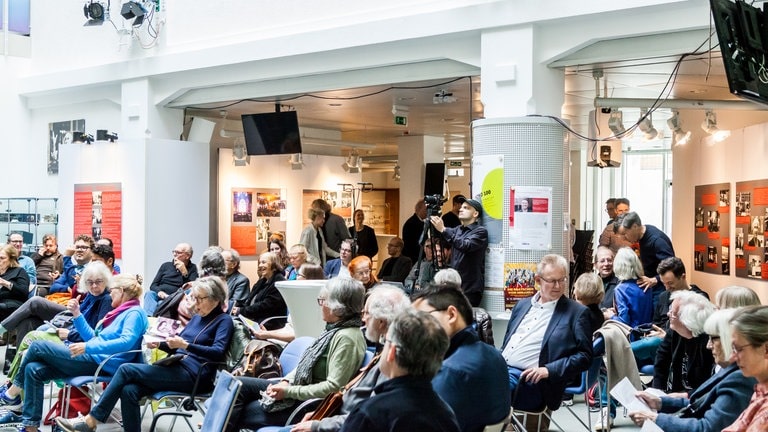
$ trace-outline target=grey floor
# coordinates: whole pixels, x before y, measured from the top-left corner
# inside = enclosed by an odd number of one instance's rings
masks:
[[[584,431],[585,429],[573,416],[568,410],[562,408],[554,412],[553,418],[562,428],[566,432],[571,432]],[[172,417],[168,416],[160,420],[157,430],[161,432],[180,431],[186,431],[190,429],[180,417],[178,417],[175,425],[171,427]],[[619,408],[617,417],[614,421],[614,428],[623,431],[641,430],[633,424],[628,417],[623,417],[623,410]],[[587,410],[586,406],[582,397],[576,396],[573,408],[579,417],[586,420]],[[121,431],[122,429],[118,423],[112,422],[99,427],[99,432]],[[142,430],[149,431],[152,418],[151,412],[147,412],[143,419],[143,425]],[[198,431],[198,426],[202,421],[202,416],[196,412],[189,422]],[[49,406],[49,400],[47,399],[44,404],[45,410],[43,414],[47,413]],[[52,430],[51,426],[43,426],[40,430],[48,432]],[[5,350],[5,346],[0,349],[0,358],[4,358]],[[4,432],[11,429],[3,428],[0,424],[0,432]],[[45,394],[46,398],[49,397],[50,392],[46,390]],[[57,387],[54,392],[54,398],[58,391]],[[598,415],[597,413],[590,413],[594,417]],[[553,424],[550,430],[556,430]],[[114,413],[119,416],[119,412]]]

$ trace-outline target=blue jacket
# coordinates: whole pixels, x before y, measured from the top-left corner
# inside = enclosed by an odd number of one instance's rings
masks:
[[[511,397],[507,367],[505,361],[500,352],[490,345],[480,341],[471,326],[457,333],[451,338],[449,347],[441,368],[431,382],[437,394],[454,410],[461,432],[481,432],[486,425],[501,422],[510,413]]]
[[[106,289],[100,296],[94,296],[90,294],[86,295],[80,306],[81,313],[90,327],[95,328],[97,324],[108,312],[112,310],[111,297]],[[71,342],[83,342],[83,340],[76,328],[72,328],[67,337],[67,340]]]
[[[325,276],[329,279],[338,276],[341,266],[341,261],[340,257],[335,259],[329,260],[325,263],[324,272]]]
[[[580,373],[588,369],[592,360],[592,336],[590,332],[589,309],[563,296],[557,302],[552,318],[545,332],[539,362],[539,366],[547,367],[550,377],[539,382],[547,405],[550,409],[555,410],[560,406],[563,393],[565,388],[570,381],[577,379]],[[502,350],[507,344],[511,336],[516,330],[530,309],[533,296],[520,301],[513,309],[502,345]]]
[[[414,431],[425,432],[458,432],[459,430],[454,413],[448,405],[436,394],[427,378],[421,378],[408,375],[390,379],[374,387],[374,396],[358,405],[349,415],[343,424],[341,432],[410,432]]]
[[[62,292],[65,293],[76,284],[75,276],[81,274],[84,268],[84,265],[79,265],[75,264],[70,256],[63,256],[63,270],[61,275],[53,283],[50,288],[50,293],[58,293]]]
[[[635,327],[642,324],[646,324],[652,322],[653,310],[653,290],[644,290],[638,285],[635,279],[623,281],[616,286],[614,292],[616,314],[613,319],[618,320],[631,327]]]
[[[141,306],[134,306],[118,315],[107,327],[103,328],[97,326],[95,330],[89,326],[82,314],[74,320],[74,326],[85,341],[85,355],[88,355],[93,362],[100,363],[113,354],[137,349],[141,347],[142,338],[148,327],[147,315]],[[119,366],[124,363],[141,362],[142,353],[126,353],[114,357],[106,364],[103,370],[110,374],[114,374]]]
[[[722,369],[690,394],[690,399],[662,397],[662,403],[656,424],[666,432],[696,432],[719,431],[733,423],[736,419],[749,405],[756,379],[744,377],[735,362],[729,366]],[[680,417],[669,413],[673,413],[683,410]]]

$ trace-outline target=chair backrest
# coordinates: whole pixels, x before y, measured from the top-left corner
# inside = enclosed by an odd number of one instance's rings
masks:
[[[362,367],[366,366],[370,363],[373,358],[375,354],[374,352],[369,350],[365,350],[364,355],[364,357],[362,363]]]
[[[236,399],[242,386],[242,382],[236,379],[226,371],[219,371],[217,375],[215,388],[209,401],[210,405],[204,417],[201,430],[206,431],[224,431],[228,422]]]
[[[280,363],[285,376],[296,368],[301,357],[308,347],[315,341],[315,337],[303,336],[295,339],[287,345],[285,347],[280,355]]]
[[[605,342],[602,336],[598,336],[593,341],[593,358],[588,370],[581,373],[581,379],[578,386],[568,387],[565,389],[565,393],[577,395],[585,393],[597,380],[603,361],[602,357],[605,352]]]

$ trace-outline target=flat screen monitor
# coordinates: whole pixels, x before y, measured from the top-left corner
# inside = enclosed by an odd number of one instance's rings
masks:
[[[297,115],[296,111],[286,111],[255,114],[242,114],[243,131],[248,155],[294,154],[302,152]]]
[[[730,92],[738,96],[749,99],[762,104],[768,104],[768,54],[765,47],[768,47],[768,42],[765,30],[766,12],[748,4],[744,1],[718,0],[710,0],[711,9],[720,47],[722,58]]]

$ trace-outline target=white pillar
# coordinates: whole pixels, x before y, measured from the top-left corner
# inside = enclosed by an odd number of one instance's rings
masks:
[[[405,136],[398,138],[398,162],[401,170],[400,189],[400,205],[398,233],[402,234],[402,224],[413,214],[415,202],[424,197],[425,163],[444,163],[444,146],[442,137],[424,136]]]

